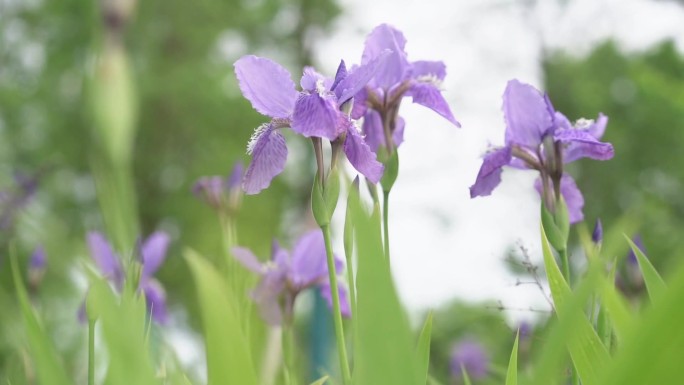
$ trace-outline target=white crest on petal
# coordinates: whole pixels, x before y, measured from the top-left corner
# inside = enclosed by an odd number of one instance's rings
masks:
[[[252,153],[257,142],[263,133],[269,129],[270,125],[269,123],[264,123],[255,129],[254,133],[251,136],[246,149],[248,155],[252,155]]]
[[[579,118],[575,123],[573,128],[578,129],[586,129],[595,123],[595,119],[591,119]]]
[[[426,83],[434,85],[438,89],[442,90],[441,86],[443,82],[439,78],[436,74],[425,74],[427,75],[422,75],[416,78],[416,81],[422,83]]]

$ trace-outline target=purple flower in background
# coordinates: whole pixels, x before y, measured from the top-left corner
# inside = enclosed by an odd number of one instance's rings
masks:
[[[291,319],[295,299],[298,294],[304,290],[313,287],[318,287],[321,293],[332,308],[332,302],[324,239],[321,229],[309,231],[297,240],[291,253],[274,241],[272,248],[271,260],[262,264],[258,259],[249,249],[241,247],[233,247],[232,252],[236,258],[249,270],[260,275],[261,279],[257,287],[252,291],[252,297],[259,307],[261,315],[269,324],[278,325],[285,320]],[[346,317],[350,316],[350,307],[346,289],[340,285],[338,288],[342,315]],[[344,267],[342,260],[335,257],[336,272],[340,275]]]
[[[599,245],[602,243],[603,237],[603,230],[602,223],[600,219],[601,218],[597,218],[592,234],[592,242],[595,244]]]
[[[583,219],[582,208],[584,204],[584,199],[571,176],[563,172],[563,165],[584,157],[600,160],[613,158],[614,152],[612,144],[599,141],[605,130],[608,118],[600,113],[596,121],[583,119],[578,120],[574,125],[562,114],[554,110],[548,97],[530,85],[522,83],[517,80],[510,80],[507,85],[503,98],[503,110],[506,127],[504,147],[496,148],[486,154],[474,185],[470,189],[471,198],[490,195],[493,190],[501,181],[502,166],[509,166],[521,169],[535,169],[541,174],[535,185],[548,208],[553,209],[555,202],[560,199],[559,194],[563,197],[568,208],[570,223],[576,223]]]
[[[18,212],[28,204],[37,191],[39,179],[44,172],[39,172],[33,175],[28,175],[17,171],[14,175],[14,186],[4,191],[0,191],[0,230],[8,230],[12,228],[14,224],[14,220]]]
[[[163,287],[153,276],[165,259],[170,240],[169,235],[162,231],[158,231],[151,234],[140,246],[140,254],[142,270],[138,288],[144,293],[148,310],[153,319],[160,324],[165,324],[168,318],[166,303],[166,295]],[[101,273],[120,291],[123,287],[125,276],[120,260],[105,237],[100,232],[88,232],[87,241],[91,256]]]
[[[305,68],[300,82],[302,91],[297,91],[288,71],[278,64],[268,59],[250,55],[240,58],[234,65],[235,71],[242,94],[258,112],[271,118],[271,122],[261,125],[254,133],[247,147],[247,153],[252,155],[252,160],[246,172],[242,183],[244,191],[248,194],[255,194],[268,187],[272,179],[284,169],[287,153],[287,147],[280,129],[288,127],[305,137],[326,138],[333,142],[341,142],[345,153],[351,164],[371,181],[377,182],[382,175],[383,167],[378,161],[347,114],[340,109],[348,101],[371,79],[386,56],[382,56],[348,72],[342,61],[334,79],[326,78],[310,67]]]
[[[452,376],[456,378],[463,378],[463,367],[471,378],[476,379],[486,377],[489,366],[489,358],[483,346],[478,342],[471,340],[464,340],[455,345],[452,350],[451,356],[450,367]]]
[[[629,252],[627,256],[627,260],[628,264],[637,268],[638,271],[638,261],[636,255],[632,249],[630,248]],[[636,235],[633,239],[633,243],[645,254],[645,249],[641,235]]]
[[[446,101],[442,96],[440,87],[446,75],[446,67],[442,61],[418,61],[410,62],[405,51],[406,40],[402,32],[387,24],[383,24],[376,27],[367,37],[361,61],[362,67],[390,50],[388,59],[383,61],[377,73],[367,86],[356,95],[352,118],[364,117],[363,128],[368,143],[374,152],[381,146],[391,149],[399,146],[403,142],[404,120],[397,114],[403,97],[412,97],[413,102],[429,108],[436,112],[458,127],[459,123],[454,117]],[[389,139],[392,143],[388,144]]]
[[[31,286],[35,288],[40,284],[45,273],[47,265],[47,255],[43,246],[39,244],[34,250],[30,257],[29,261],[28,272],[28,279]]]
[[[194,195],[203,200],[215,209],[220,209],[229,208],[235,210],[239,204],[241,195],[240,183],[244,173],[244,168],[242,162],[237,161],[235,164],[231,173],[228,177],[220,176],[207,176],[199,178],[193,186],[192,191]]]

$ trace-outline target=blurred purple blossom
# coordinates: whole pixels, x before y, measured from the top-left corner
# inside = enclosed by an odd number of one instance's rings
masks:
[[[14,185],[0,192],[0,231],[11,229],[14,225],[14,220],[18,212],[28,204],[37,191],[39,180],[42,172],[32,175],[28,175],[20,172],[16,172],[13,177],[14,181]]]
[[[376,59],[369,62],[348,72],[343,60],[334,79],[324,77],[311,67],[305,67],[300,82],[302,91],[297,91],[289,72],[283,67],[269,59],[248,55],[235,62],[234,67],[240,89],[243,95],[259,113],[271,118],[270,122],[262,125],[255,130],[247,147],[247,153],[253,157],[241,184],[246,194],[255,194],[268,187],[273,177],[281,173],[284,168],[288,150],[280,129],[289,127],[295,132],[305,137],[327,138],[331,141],[343,142],[343,149],[351,164],[371,181],[378,182],[383,173],[383,167],[362,137],[358,129],[348,115],[340,110],[373,76],[386,56],[381,55]]]
[[[458,343],[453,347],[451,355],[450,367],[452,376],[456,378],[463,378],[462,367],[466,370],[470,378],[475,379],[482,378],[486,376],[489,368],[490,360],[485,348],[479,342],[468,339]]]
[[[199,178],[193,186],[192,191],[194,195],[216,209],[223,209],[228,208],[236,210],[240,200],[241,194],[240,183],[244,173],[244,165],[239,161],[234,164],[231,174],[227,177],[221,176],[207,176]]]
[[[39,244],[34,250],[31,255],[29,260],[28,273],[29,282],[32,287],[37,287],[41,282],[46,270],[47,264],[47,255],[43,246]]]
[[[612,144],[599,141],[605,130],[608,118],[600,113],[596,121],[581,119],[573,124],[560,112],[555,111],[547,95],[531,86],[514,79],[508,82],[503,98],[503,110],[506,127],[504,147],[496,148],[486,154],[476,180],[470,190],[471,198],[490,195],[494,188],[500,183],[503,165],[521,169],[532,169],[540,172],[540,178],[535,182],[535,187],[541,194],[545,204],[551,209],[559,198],[558,194],[562,195],[568,208],[570,223],[576,223],[583,219],[582,209],[584,204],[584,199],[571,176],[563,172],[563,165],[584,157],[600,160],[613,158],[614,152]]]
[[[592,241],[593,243],[598,245],[602,243],[603,237],[603,230],[602,223],[600,219],[601,218],[597,218],[592,234]]]
[[[145,295],[148,310],[153,319],[158,323],[163,324],[167,322],[168,316],[166,302],[166,296],[163,286],[153,276],[165,260],[170,240],[170,236],[161,230],[153,233],[141,243],[139,252],[142,271],[138,287]],[[125,276],[121,262],[111,245],[101,233],[95,231],[87,233],[87,241],[91,256],[102,275],[113,283],[117,290],[121,290],[124,284]],[[83,306],[79,313],[79,319],[85,315]]]
[[[389,58],[381,63],[377,73],[367,86],[356,93],[352,118],[364,117],[363,131],[372,150],[376,152],[380,146],[388,147],[387,140],[392,140],[391,148],[397,147],[403,142],[404,120],[397,114],[403,97],[412,97],[413,102],[431,109],[459,128],[461,124],[455,119],[446,101],[441,93],[441,85],[446,75],[446,67],[442,61],[409,61],[405,50],[406,40],[402,32],[387,24],[380,24],[368,35],[361,61],[362,66],[389,52]]]
[[[297,240],[291,253],[284,249],[275,241],[273,242],[271,260],[265,263],[261,263],[251,250],[241,247],[233,247],[232,252],[236,258],[247,269],[261,276],[261,280],[252,293],[252,297],[259,307],[262,316],[270,325],[278,325],[291,318],[296,296],[302,291],[316,286],[332,308],[332,302],[325,246],[323,235],[319,228],[306,233]],[[346,289],[340,284],[338,288],[342,315],[346,317],[350,316],[350,307]],[[335,256],[336,274],[341,274],[344,268],[343,261]]]

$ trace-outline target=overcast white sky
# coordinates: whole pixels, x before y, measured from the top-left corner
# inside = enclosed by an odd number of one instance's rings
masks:
[[[389,23],[404,31],[410,60],[443,60],[448,68],[444,94],[463,128],[457,129],[428,109],[408,103],[403,104],[401,113],[406,119],[405,143],[400,147],[400,174],[391,196],[390,222],[393,271],[403,300],[413,310],[435,307],[456,296],[472,299],[496,299],[513,308],[548,308],[539,291],[531,286],[514,286],[515,280],[504,268],[503,253],[508,246],[522,244],[531,251],[533,259],[539,261],[538,217],[539,200],[532,187],[535,173],[507,170],[500,185],[490,197],[470,200],[468,187],[473,183],[481,162],[480,156],[490,144],[502,144],[504,129],[501,111],[501,97],[507,80],[514,78],[539,86],[541,82],[540,57],[541,47],[562,48],[576,55],[586,54],[597,42],[614,36],[625,50],[642,50],[667,37],[678,37],[678,48],[684,48],[684,7],[665,1],[627,0],[576,0],[563,6],[560,1],[541,1],[539,5],[525,6],[523,1],[474,1],[342,0],[344,13],[337,22],[334,35],[317,43],[316,51],[324,73],[333,73],[341,57],[349,63],[358,63],[366,36],[376,24]],[[530,318],[535,314],[510,312],[511,319]],[[599,111],[585,111],[586,118],[595,117]]]

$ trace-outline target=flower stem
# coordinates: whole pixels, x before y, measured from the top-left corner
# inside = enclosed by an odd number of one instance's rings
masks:
[[[351,382],[351,374],[348,362],[345,341],[340,304],[336,270],[334,260],[331,241],[331,237],[329,225],[323,225],[321,228],[324,236],[326,251],[332,301],[333,303],[333,315],[336,338],[337,348],[344,385],[349,385]]]
[[[94,369],[95,365],[95,327],[96,319],[89,319],[88,322],[88,385],[94,385],[95,383],[94,377],[95,377]]]
[[[569,259],[568,257],[567,248],[564,249],[559,251],[561,262],[561,266],[563,274],[564,277],[569,286],[571,285],[570,278],[571,280],[570,273]]]
[[[390,255],[389,234],[388,223],[389,203],[389,199],[388,201],[390,191],[388,190],[383,192],[384,197],[383,202],[383,220],[384,242],[384,250],[385,256],[387,260],[388,266],[390,265]]]
[[[295,356],[294,351],[294,338],[293,323],[289,321],[286,322],[281,331],[282,335],[282,340],[283,362],[284,362],[283,369],[285,381],[285,385],[292,385],[296,383],[293,378],[295,369],[294,360]]]

